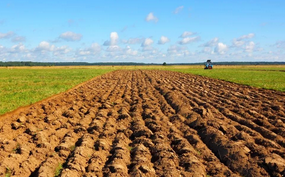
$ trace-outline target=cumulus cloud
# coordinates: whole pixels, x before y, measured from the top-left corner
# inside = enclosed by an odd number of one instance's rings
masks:
[[[141,43],[142,51],[145,53],[143,54],[147,53],[152,54],[156,52],[157,50],[150,45],[152,45],[154,41],[150,38],[146,38],[142,44]]]
[[[56,47],[53,52],[53,55],[56,56],[61,56],[66,54],[70,52],[72,50],[67,46],[62,46],[60,47]]]
[[[101,50],[101,46],[97,43],[92,43],[90,49],[93,53],[99,53]]]
[[[256,35],[253,33],[248,33],[250,34],[240,36],[239,38],[236,38],[232,40],[232,47],[241,47],[247,42],[244,42],[248,39],[250,39],[254,37]]]
[[[85,49],[81,49],[77,51],[77,54],[81,56],[92,55],[96,55],[100,54],[101,50],[101,46],[97,43],[92,43],[91,46]]]
[[[158,44],[164,44],[170,41],[169,38],[165,37],[166,36],[161,36],[160,41],[159,39]]]
[[[254,37],[256,35],[254,33],[250,33],[246,35],[244,35],[238,38],[238,40],[246,39],[250,39]]]
[[[35,51],[41,51],[42,52],[51,51],[56,47],[54,45],[50,45],[50,43],[46,41],[44,41],[40,42],[40,43],[35,49]]]
[[[131,38],[127,40],[126,40],[121,41],[126,44],[138,44],[143,42],[145,40],[142,38]]]
[[[26,38],[22,36],[17,36],[15,37],[10,41],[15,42],[25,42],[26,40]]]
[[[64,40],[67,41],[77,41],[81,40],[82,36],[83,35],[79,34],[69,31],[68,31],[64,33],[62,33],[59,37],[59,38]]]
[[[215,54],[214,53],[214,51],[212,47],[204,47],[203,49],[203,53]]]
[[[170,53],[177,53],[181,51],[186,49],[187,48],[182,46],[170,45],[172,46],[168,47],[167,52]]]
[[[147,22],[154,21],[154,22],[158,22],[158,18],[155,16],[154,15],[152,12],[150,12],[145,19]]]
[[[176,14],[177,14],[182,11],[182,10],[184,7],[185,6],[180,6],[176,8],[173,13]]]
[[[0,39],[7,39],[12,37],[16,34],[14,32],[10,31],[6,33],[1,33],[0,31]]]
[[[91,52],[88,50],[79,50],[77,54],[81,56],[91,55]]]
[[[182,38],[184,38],[192,35],[196,33],[194,33],[189,31],[187,31],[183,32],[180,36]]]
[[[20,43],[21,44],[14,45],[11,47],[10,52],[13,53],[18,53],[26,51],[26,49],[24,45]]]
[[[153,42],[154,41],[150,38],[146,38],[142,44],[141,43],[141,47],[146,47],[150,46]]]
[[[187,48],[183,46],[179,46],[174,45],[170,46],[167,50],[168,56],[182,57],[186,57],[186,56],[190,55],[190,53],[187,49]]]
[[[245,47],[245,51],[249,53],[252,53],[255,47],[255,43],[252,41],[250,41]]]
[[[181,40],[182,41],[177,42],[181,45],[190,44],[188,43],[194,42],[200,40],[200,37],[198,36],[194,37],[186,37]]]
[[[233,39],[232,43],[234,47],[239,47],[244,45],[245,43],[245,41],[241,40]]]
[[[214,38],[202,45],[200,46],[207,47],[212,47],[216,45],[217,45],[217,44],[219,40],[220,39],[216,37]]]
[[[86,50],[79,50],[77,54],[81,56],[91,55],[90,54],[92,53],[90,51]]]
[[[121,48],[117,45],[111,45],[113,46],[109,46],[106,50],[108,52],[114,52],[121,51]]]
[[[110,35],[110,40],[105,41],[103,45],[106,46],[112,46],[117,44],[119,37],[117,33],[118,32],[111,32]]]
[[[50,48],[50,44],[48,42],[44,41],[42,41],[38,46],[37,48],[41,50],[49,50]]]
[[[136,56],[138,53],[138,51],[136,50],[131,49],[130,45],[129,47],[128,45],[125,50],[126,55]]]
[[[215,48],[215,52],[222,55],[225,54],[225,53],[228,49],[227,45],[220,42],[220,44],[219,42]]]

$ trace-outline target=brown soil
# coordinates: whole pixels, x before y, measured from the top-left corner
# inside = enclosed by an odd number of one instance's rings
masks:
[[[96,78],[67,92],[9,114],[0,117],[0,176],[54,176],[58,171],[58,176],[71,177],[87,176],[137,176],[186,176],[204,177],[211,176],[274,176],[278,177],[285,176],[285,93],[254,88],[199,76],[166,71],[115,71]]]

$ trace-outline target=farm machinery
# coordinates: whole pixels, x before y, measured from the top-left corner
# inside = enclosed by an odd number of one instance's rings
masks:
[[[213,69],[213,65],[211,61],[212,60],[207,60],[207,62],[205,64],[205,68],[203,69]]]

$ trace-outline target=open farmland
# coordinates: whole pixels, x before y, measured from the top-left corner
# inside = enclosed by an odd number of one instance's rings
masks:
[[[193,65],[191,69],[187,68],[180,67],[169,67],[168,70],[181,72],[186,73],[196,74],[222,80],[228,81],[245,85],[248,85],[260,88],[271,89],[285,92],[285,65],[255,65],[257,66],[249,65],[237,65],[229,66],[221,65],[219,66],[214,66],[214,70],[202,70],[203,66],[195,67]]]
[[[277,90],[285,92],[285,69],[284,65],[277,65],[271,66],[267,65],[257,66],[214,66],[214,70],[203,70],[204,66],[198,65],[172,65],[167,66],[89,66],[49,67],[14,67],[0,68],[0,115],[13,110],[21,106],[26,106],[64,91],[68,90],[78,84],[88,80],[96,76],[115,70],[131,70],[144,69],[148,70],[152,69],[159,70],[168,70],[201,75],[213,78],[220,79],[236,83],[244,84],[256,87]]]
[[[105,66],[97,67],[76,67],[14,67],[0,68],[0,115],[13,110],[21,106],[26,106],[51,96],[58,93],[63,92],[75,86],[96,76],[109,72],[113,70],[111,67],[103,67]]]
[[[168,71],[137,70],[135,71],[115,71],[98,77],[65,93],[56,96],[44,101],[2,116],[0,124],[0,175],[10,176],[144,176],[285,176],[285,92],[259,89],[204,77]]]

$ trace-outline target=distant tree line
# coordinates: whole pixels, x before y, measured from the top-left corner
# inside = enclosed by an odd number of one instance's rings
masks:
[[[112,66],[129,65],[133,66],[148,65],[166,65],[166,63],[165,62],[161,64],[153,63],[145,63],[125,62],[101,62],[97,63],[79,62],[42,62],[22,61],[17,61],[1,62],[0,60],[0,67],[19,66],[92,66],[92,65],[96,66],[100,65],[105,66]],[[285,65],[285,62],[213,62],[214,65]],[[204,63],[167,63],[167,65],[204,65]]]
[[[84,66],[101,65],[103,66],[108,65],[110,66],[115,65],[149,65],[144,63],[140,63],[126,62],[127,63],[121,62],[106,62],[96,63],[78,62],[38,62],[24,61],[18,62],[14,61],[8,62],[1,62],[0,60],[0,66],[4,67],[9,66]]]

